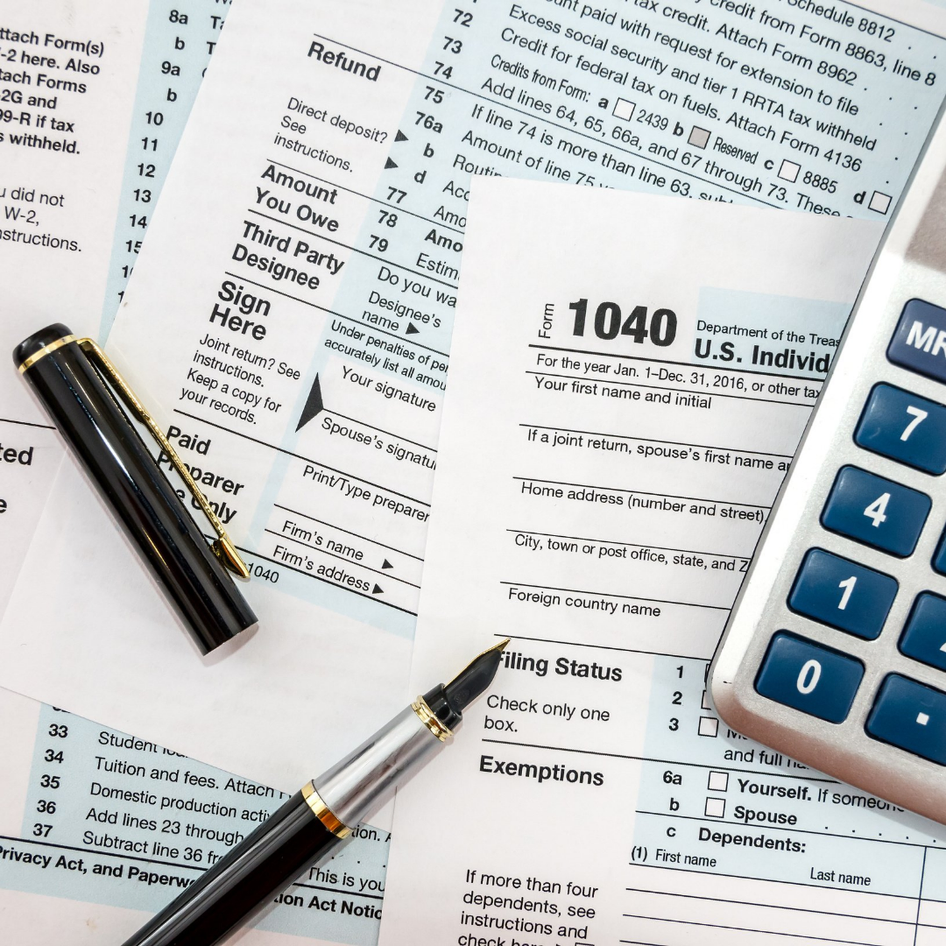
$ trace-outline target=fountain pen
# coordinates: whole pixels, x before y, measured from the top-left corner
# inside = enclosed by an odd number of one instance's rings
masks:
[[[215,946],[257,913],[297,877],[330,854],[357,825],[375,812],[450,740],[464,709],[490,685],[500,665],[508,638],[478,656],[449,683],[439,685],[418,698],[369,739],[318,778],[311,781],[126,942],[122,946]]]

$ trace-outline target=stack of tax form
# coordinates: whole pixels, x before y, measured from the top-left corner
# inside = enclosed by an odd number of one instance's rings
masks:
[[[822,782],[722,729],[703,697],[702,675],[878,240],[905,187],[945,94],[946,14],[938,4],[633,4],[237,1],[48,4],[38,11],[0,0],[0,194],[7,348],[53,320],[99,338],[158,419],[250,565],[260,632],[210,659],[197,655],[13,372],[0,378],[4,520],[12,525],[0,595],[1,741],[0,928],[22,944],[83,935],[89,943],[120,941],[301,785],[399,709],[418,681],[448,675],[473,641],[514,638],[494,691],[469,715],[457,754],[404,793],[392,841],[387,811],[340,855],[299,880],[259,922],[252,942],[412,942],[432,927],[439,941],[601,942],[624,938],[673,943],[730,923],[744,939],[799,918],[792,935],[839,939],[856,916],[859,941],[921,941],[935,925],[937,828],[864,810],[867,796]],[[414,810],[440,788],[468,812],[503,809],[495,836],[466,815],[455,820],[435,896],[412,880],[446,827]],[[780,817],[800,832],[752,847],[723,840]],[[884,868],[859,885],[866,845],[882,844]],[[555,835],[552,812],[582,811],[579,824]],[[649,918],[643,934],[624,915]]]

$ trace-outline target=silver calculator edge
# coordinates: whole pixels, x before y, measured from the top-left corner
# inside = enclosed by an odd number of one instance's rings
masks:
[[[886,673],[895,672],[946,691],[946,674],[899,654],[895,628],[902,628],[918,590],[930,590],[946,596],[946,579],[929,566],[946,520],[946,476],[932,476],[870,453],[870,470],[923,492],[933,499],[928,524],[910,560],[922,562],[923,579],[914,585],[902,580],[883,635],[869,642],[791,612],[786,603],[804,553],[813,545],[890,574],[891,556],[820,528],[820,513],[839,467],[847,463],[864,466],[865,451],[854,444],[853,432],[870,390],[878,381],[886,381],[939,403],[946,403],[946,386],[888,362],[885,352],[905,301],[915,297],[946,307],[946,122],[944,109],[865,281],[828,380],[765,528],[711,666],[711,696],[719,716],[734,730],[780,750],[807,765],[940,822],[946,822],[946,768],[869,737],[863,728],[878,686]],[[866,670],[846,723],[840,727],[760,696],[753,685],[772,633],[783,628],[863,660]],[[755,635],[764,614],[769,631]]]

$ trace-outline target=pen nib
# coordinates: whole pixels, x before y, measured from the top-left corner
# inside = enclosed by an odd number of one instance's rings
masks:
[[[483,692],[489,687],[502,661],[502,652],[510,641],[506,638],[477,657],[449,683],[444,688],[445,698],[453,710],[459,714]]]

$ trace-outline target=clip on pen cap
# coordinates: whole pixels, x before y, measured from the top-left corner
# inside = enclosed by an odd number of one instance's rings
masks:
[[[249,571],[209,504],[163,433],[93,339],[78,339],[67,326],[56,322],[31,336],[14,349],[15,361],[111,509],[205,654],[257,622],[256,616],[236,586],[230,572],[247,579]],[[218,536],[209,544],[121,406],[119,398],[137,419],[147,426],[162,450],[161,461],[174,466],[192,493],[195,508],[202,508]]]

